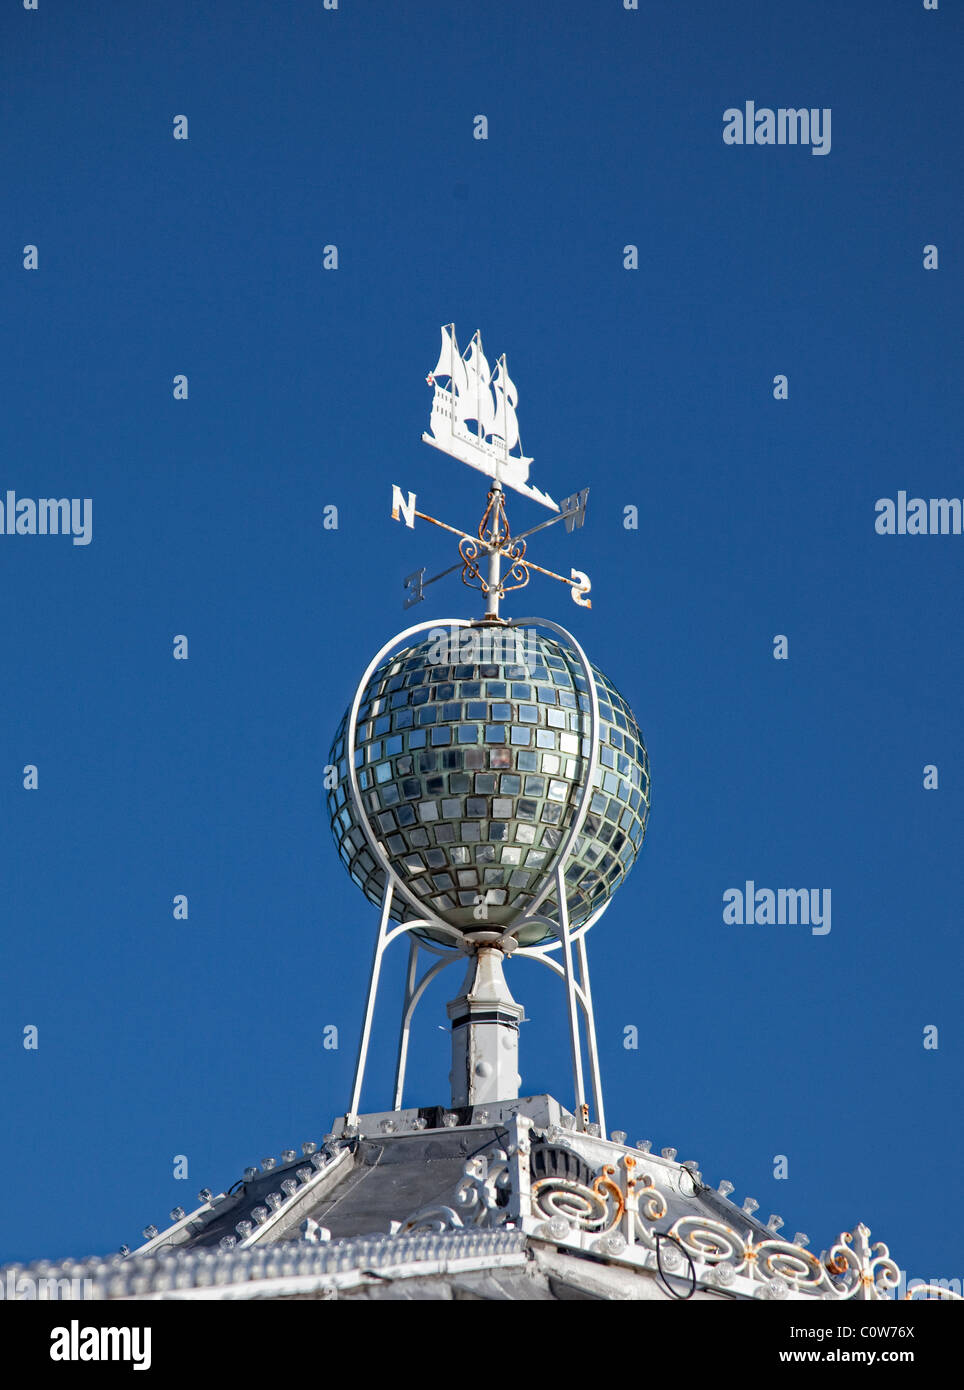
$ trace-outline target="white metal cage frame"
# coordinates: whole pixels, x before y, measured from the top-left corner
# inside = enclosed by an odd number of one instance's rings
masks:
[[[401,1110],[411,1025],[415,1010],[428,985],[447,967],[481,944],[495,944],[507,954],[515,954],[544,963],[565,982],[577,1123],[581,1129],[589,1124],[579,1012],[585,1029],[594,1108],[600,1134],[605,1137],[605,1116],[585,936],[609,905],[609,897],[579,928],[570,927],[565,871],[588,814],[599,758],[598,736],[600,721],[599,700],[591,665],[581,645],[567,629],[548,619],[528,617],[501,621],[500,627],[543,627],[562,639],[576,656],[589,690],[589,755],[575,815],[536,896],[510,925],[493,932],[464,932],[446,922],[414,895],[400,876],[373,831],[361,795],[354,755],[358,714],[369,680],[391,651],[410,638],[430,629],[477,627],[480,622],[464,619],[437,619],[413,625],[390,639],[375,655],[362,675],[351,705],[345,736],[348,794],[356,820],[385,879],[347,1120],[357,1119],[365,1075],[382,962],[386,950],[399,936],[410,935],[410,945],[396,1061],[393,1110]],[[533,946],[518,946],[518,934],[526,925],[542,924],[558,939]],[[416,912],[415,918],[392,925],[391,909],[396,897]],[[538,911],[555,887],[560,921],[555,923]],[[425,927],[452,939],[452,947],[433,944],[416,934]],[[422,951],[436,958],[419,977],[419,956]],[[551,957],[554,951],[561,952],[561,961]]]

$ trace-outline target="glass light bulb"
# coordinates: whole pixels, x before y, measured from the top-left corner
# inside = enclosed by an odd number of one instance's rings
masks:
[[[599,1239],[597,1243],[597,1248],[601,1254],[617,1255],[622,1252],[626,1245],[624,1237],[617,1232],[612,1232]]]

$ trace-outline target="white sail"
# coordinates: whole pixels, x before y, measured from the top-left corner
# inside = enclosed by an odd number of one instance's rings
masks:
[[[468,382],[465,363],[459,351],[454,332],[454,325],[448,325],[441,328],[442,342],[439,358],[432,374],[436,379],[440,376],[450,378],[450,388],[457,398],[468,393]]]
[[[505,368],[503,355],[496,364],[497,377],[492,378],[496,404],[494,433],[504,441],[506,450],[511,450],[519,441],[518,423],[515,408],[517,401],[516,389]]]
[[[505,353],[497,360],[497,369],[499,373],[499,383],[510,406],[514,408],[518,405],[518,394],[516,386],[509,376],[507,369]]]
[[[495,408],[490,386],[490,369],[476,335],[470,343],[468,360],[464,364],[467,384],[464,396],[460,389],[457,417],[462,424],[467,420],[477,420],[482,436],[491,435],[495,421]]]
[[[501,389],[501,385],[497,385],[495,389],[496,393],[496,434],[506,442],[506,449],[514,449],[520,439],[520,427],[518,427],[518,416]]]
[[[491,370],[482,347],[481,337],[477,330],[470,346],[470,350],[474,347],[473,357],[469,360],[474,362],[481,383],[488,387],[491,381]]]
[[[450,330],[454,329],[454,325],[442,325],[441,330],[441,347],[438,361],[432,373],[432,377],[451,376],[453,358],[458,349],[454,347],[453,334]]]

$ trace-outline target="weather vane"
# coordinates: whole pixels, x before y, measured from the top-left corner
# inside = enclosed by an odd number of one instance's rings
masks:
[[[453,323],[442,327],[439,360],[426,380],[434,389],[429,431],[422,434],[423,441],[492,478],[484,513],[474,535],[438,520],[416,509],[416,495],[392,484],[392,516],[413,529],[416,517],[459,536],[460,562],[425,580],[425,566],[405,577],[406,609],[423,600],[425,587],[461,568],[463,584],[480,589],[486,599],[486,619],[500,622],[499,603],[508,591],[526,586],[533,570],[569,585],[574,603],[591,608],[589,577],[573,568],[568,578],[526,559],[527,540],[533,533],[564,520],[567,532],[583,525],[589,491],[588,487],[558,503],[527,481],[532,458],[522,454],[516,410],[518,394],[502,354],[493,373],[483,352],[480,332],[475,333],[465,354],[459,351]],[[507,486],[557,514],[517,535],[511,533],[503,496]]]

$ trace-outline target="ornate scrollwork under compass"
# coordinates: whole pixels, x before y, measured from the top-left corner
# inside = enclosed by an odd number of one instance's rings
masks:
[[[479,555],[497,553],[508,565],[507,573],[501,574],[496,587],[499,595],[526,586],[530,578],[529,564],[525,561],[526,539],[512,540],[503,495],[500,489],[494,488],[488,492],[487,505],[478,528],[478,539],[463,537],[458,544],[463,561],[461,581],[469,587],[476,588],[488,596],[494,588],[481,573],[477,562]]]

